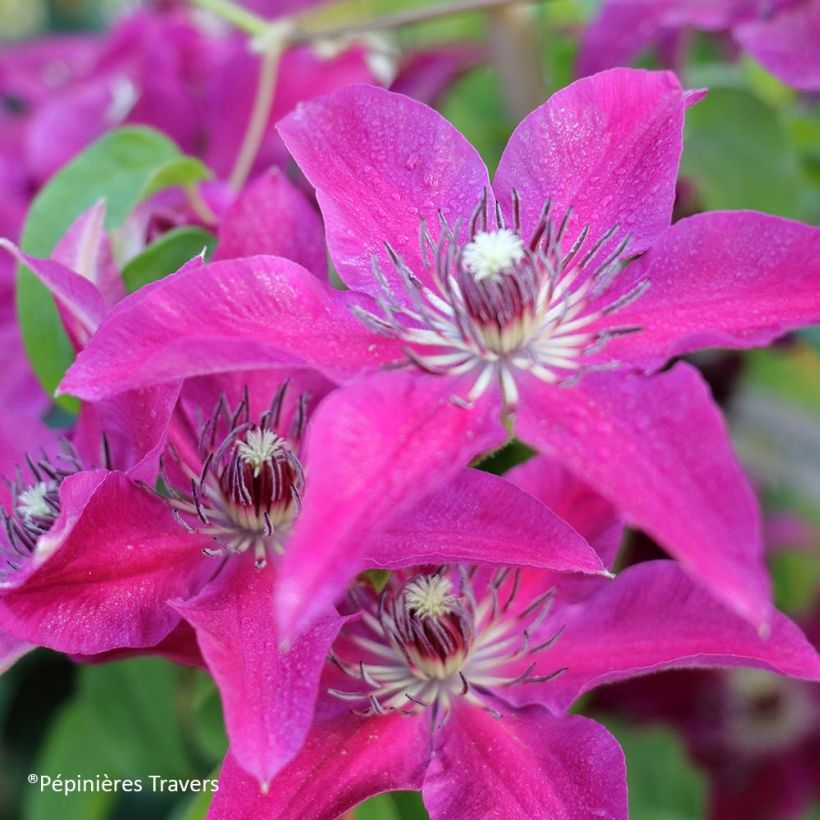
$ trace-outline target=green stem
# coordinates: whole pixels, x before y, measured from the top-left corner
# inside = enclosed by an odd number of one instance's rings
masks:
[[[217,15],[237,28],[255,36],[263,34],[269,26],[270,22],[227,0],[190,0],[190,2]]]
[[[264,48],[253,109],[236,159],[229,176],[229,185],[235,190],[241,190],[250,174],[264,138],[274,101],[280,58],[286,43],[288,27],[282,27],[277,31],[272,24],[267,24],[265,33],[260,38],[267,38],[269,42],[263,43]]]
[[[359,35],[375,31],[387,30],[457,15],[537,2],[545,0],[451,0],[440,4],[407,10],[361,22],[349,23],[322,29],[295,27],[290,38],[290,43],[304,43],[319,40],[330,40]],[[236,5],[230,0],[189,0],[193,4],[210,11],[242,30],[254,36],[263,35],[270,26],[270,22]]]
[[[339,38],[419,24],[438,19],[457,15],[537,2],[543,0],[452,0],[440,4],[407,10],[361,22],[340,25],[324,29],[297,28],[290,40],[296,43]]]

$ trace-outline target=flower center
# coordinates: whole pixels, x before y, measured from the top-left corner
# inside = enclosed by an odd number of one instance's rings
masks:
[[[357,316],[373,330],[406,341],[409,361],[429,372],[456,375],[473,372],[476,381],[466,399],[476,399],[493,383],[500,383],[507,405],[514,406],[519,396],[515,378],[524,371],[552,384],[577,378],[584,372],[618,364],[597,362],[594,357],[611,336],[638,331],[639,327],[615,325],[611,315],[640,296],[649,284],[648,279],[614,292],[613,283],[631,258],[626,253],[631,238],[616,239],[617,225],[595,237],[587,226],[574,237],[568,236],[569,212],[554,222],[548,202],[529,240],[521,235],[519,194],[513,192],[514,225],[507,227],[498,209],[494,226],[488,216],[487,194],[481,199],[467,226],[468,242],[460,244],[461,219],[452,228],[442,219],[440,238],[434,241],[425,223],[421,225],[421,257],[424,271],[411,271],[391,248],[390,253],[405,293],[395,293],[380,272],[377,276],[383,291],[380,301],[381,316],[356,308]]]
[[[305,481],[302,467],[296,452],[304,430],[307,396],[301,398],[287,438],[277,433],[286,386],[282,386],[257,424],[250,421],[249,401],[247,394],[233,412],[223,398],[218,402],[211,418],[203,425],[199,440],[201,465],[197,468],[184,462],[172,446],[167,452],[190,482],[191,494],[177,490],[163,460],[163,479],[172,492],[172,506],[179,521],[190,530],[213,536],[219,547],[205,551],[209,554],[235,554],[253,550],[258,568],[264,567],[271,551],[282,553],[284,540],[298,514]],[[224,436],[217,446],[218,430]]]
[[[246,433],[245,440],[237,442],[237,454],[245,465],[253,468],[253,473],[255,477],[259,476],[264,466],[270,462],[281,448],[282,439],[273,431],[264,429],[255,428]]]
[[[543,676],[532,675],[535,665],[529,658],[552,645],[560,633],[547,619],[555,590],[550,590],[523,608],[513,608],[519,585],[519,573],[503,569],[475,588],[469,571],[442,570],[433,574],[419,574],[403,584],[393,576],[380,597],[362,600],[361,589],[351,593],[361,612],[361,622],[346,628],[346,645],[359,647],[362,657],[343,659],[332,653],[331,660],[352,678],[369,687],[358,691],[328,690],[342,700],[369,702],[366,714],[384,714],[393,710],[413,715],[431,707],[445,719],[454,698],[463,697],[476,706],[497,714],[486,698],[496,687],[548,681],[564,670]],[[534,640],[548,633],[547,641]],[[476,599],[477,587],[483,593]]]
[[[0,507],[0,523],[6,534],[6,545],[0,545],[0,555],[13,573],[34,553],[39,538],[50,530],[60,515],[59,487],[66,477],[83,469],[76,453],[68,442],[63,442],[63,451],[54,460],[44,456],[36,461],[27,457],[26,462],[32,480],[29,484],[24,481],[22,471],[18,470],[16,479],[10,483],[12,498],[11,512]],[[0,569],[0,574],[9,572],[4,569]]]
[[[56,514],[59,510],[59,500],[55,498],[58,486],[55,481],[50,480],[46,481],[40,481],[30,486],[20,493],[17,499],[16,509],[26,522],[30,522],[38,518],[56,518]]]
[[[463,665],[472,642],[474,626],[472,613],[465,601],[454,594],[452,582],[443,575],[422,575],[408,583],[400,593],[389,601],[382,613],[382,620],[385,630],[404,657],[411,673],[422,680],[446,681],[457,675]]]
[[[450,614],[457,605],[457,599],[453,592],[453,586],[449,579],[443,576],[436,575],[434,576],[422,576],[407,585],[404,592],[405,604],[409,613],[424,617],[439,617]]]
[[[251,427],[243,436],[234,442],[232,452],[219,477],[219,481],[228,514],[232,521],[247,532],[272,534],[274,530],[281,532],[291,524],[298,511],[298,499],[304,485],[301,467],[286,440],[270,429]]]
[[[524,244],[518,235],[505,227],[495,232],[479,231],[462,251],[462,266],[472,274],[477,283],[487,279],[499,282],[502,274],[511,273],[516,265],[523,260],[525,255]]]

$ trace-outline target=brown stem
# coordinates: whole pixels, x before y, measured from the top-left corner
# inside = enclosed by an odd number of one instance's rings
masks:
[[[519,6],[507,6],[493,9],[488,13],[489,38],[494,64],[502,83],[504,100],[510,115],[517,122],[544,101],[545,93],[538,48],[531,17],[532,9]]]

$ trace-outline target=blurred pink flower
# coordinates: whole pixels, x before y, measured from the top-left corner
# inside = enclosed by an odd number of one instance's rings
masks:
[[[605,0],[598,15],[584,32],[578,64],[578,72],[581,76],[619,65],[626,65],[648,46],[662,47],[689,28],[707,31],[730,31],[735,40],[757,60],[785,83],[803,91],[820,91],[820,5],[819,0]]]
[[[670,724],[682,735],[694,760],[707,771],[710,787],[709,820],[734,820],[741,817],[750,820],[791,820],[802,816],[820,796],[817,761],[820,753],[820,693],[817,686],[800,681],[780,678],[758,671],[736,670],[702,670],[698,671],[678,671],[619,684],[596,693],[595,707],[642,722]]]

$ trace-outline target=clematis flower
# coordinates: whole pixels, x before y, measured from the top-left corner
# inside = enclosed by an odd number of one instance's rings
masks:
[[[482,161],[460,134],[434,111],[399,95],[360,85],[303,106],[280,125],[281,134],[318,194],[334,264],[352,292],[331,291],[298,266],[268,256],[217,264],[174,276],[117,307],[68,373],[60,389],[88,399],[201,373],[280,364],[312,366],[343,386],[326,399],[321,410],[336,421],[310,444],[328,453],[364,452],[370,457],[352,471],[346,458],[327,459],[311,478],[335,499],[315,515],[304,512],[301,532],[288,546],[279,596],[284,628],[307,624],[313,611],[334,598],[357,569],[361,541],[343,521],[377,525],[385,512],[418,500],[450,476],[453,457],[503,443],[502,406],[525,443],[557,456],[663,545],[715,594],[760,625],[770,609],[755,499],[730,447],[723,420],[696,372],[686,364],[648,376],[670,358],[704,346],[745,347],[767,343],[788,329],[818,320],[820,305],[816,284],[820,231],[794,222],[750,212],[702,214],[669,227],[687,96],[671,74],[617,69],[576,83],[559,92],[522,122],[509,141],[492,188]],[[367,485],[381,488],[377,500],[360,494]]]
[[[175,549],[167,537],[178,529],[161,502],[149,496],[124,472],[112,470],[110,461],[99,453],[126,452],[127,448],[118,446],[118,438],[125,430],[111,430],[102,443],[78,436],[74,446],[36,419],[5,408],[0,418],[0,519],[0,665],[6,666],[37,644],[68,653],[91,654],[117,647],[155,646],[170,632],[178,619],[160,605],[164,594],[179,595],[180,588],[189,589],[190,576],[175,584],[168,593],[154,570],[159,566],[178,574],[190,556]],[[118,464],[138,475],[145,464]],[[122,604],[128,601],[130,613]]]
[[[195,592],[212,572],[192,566],[190,549],[178,550],[168,537],[177,535],[178,526],[162,502],[146,494],[139,482],[154,480],[159,455],[179,390],[177,384],[130,392],[97,404],[84,403],[76,425],[60,438],[34,415],[27,417],[12,405],[4,408],[3,426],[10,430],[0,441],[0,472],[8,487],[0,498],[4,536],[0,545],[0,627],[20,645],[39,645],[75,655],[91,655],[119,648],[155,647],[168,636],[180,620],[164,604],[165,598]],[[59,242],[51,261],[27,257],[8,241],[0,239],[0,245],[22,263],[29,265],[54,292],[68,335],[80,350],[107,310],[125,292],[103,230],[104,206],[100,204],[82,215]],[[156,573],[157,568],[167,568],[166,584]]]
[[[306,437],[319,438],[344,420],[315,406],[333,386],[324,377],[308,371],[259,370],[186,381],[169,426],[161,474],[168,498],[159,498],[121,480],[107,500],[113,507],[119,494],[130,510],[109,523],[121,536],[88,531],[81,556],[61,542],[54,553],[61,561],[43,562],[34,591],[28,575],[14,576],[19,592],[14,600],[16,620],[1,621],[14,633],[42,643],[47,639],[32,628],[32,622],[56,634],[54,622],[69,605],[58,586],[68,575],[74,583],[69,592],[90,603],[74,615],[68,636],[47,637],[50,646],[81,655],[150,646],[174,658],[190,660],[184,640],[179,648],[180,614],[165,604],[172,598],[191,621],[207,596],[222,595],[231,601],[236,621],[224,628],[232,643],[249,644],[257,627],[247,621],[248,613],[272,609],[279,557],[299,531],[301,515],[329,505],[335,492],[312,484],[312,473],[328,459],[344,456],[354,470],[367,463],[368,454],[305,447]],[[594,550],[554,513],[498,477],[460,470],[473,452],[493,445],[491,433],[465,446],[460,435],[450,437],[454,452],[446,486],[425,502],[424,510],[413,516],[400,505],[390,534],[366,552],[375,564],[394,567],[408,551],[431,561],[463,560],[480,555],[487,561],[529,564],[601,574],[606,570]],[[261,776],[297,753],[309,725],[323,655],[343,621],[329,605],[306,637],[299,636],[282,662],[271,713],[278,721],[286,713],[282,735],[268,741],[260,732],[272,717],[253,727],[233,708],[234,689],[229,690],[228,726],[246,765]],[[56,261],[20,257],[54,290],[73,339],[84,341],[106,310],[99,285],[111,274],[102,225],[103,208],[99,205],[84,215],[58,247],[56,256],[65,259],[73,242],[84,249],[85,277]],[[242,253],[257,243],[294,242],[287,220],[300,212],[285,208],[280,228],[265,235],[253,228],[254,202],[298,205],[300,194],[274,173],[251,185],[225,217],[221,253]],[[130,546],[110,576],[93,571],[124,538]],[[24,546],[35,556],[48,554],[42,543],[60,523],[48,521]],[[102,635],[96,624],[99,599],[110,601],[116,617],[103,610],[112,627]],[[442,420],[458,424],[463,414],[443,397]],[[305,241],[300,250],[305,260],[324,266],[325,258]],[[356,531],[358,540],[369,544],[368,522],[339,522]],[[148,403],[141,410],[148,424],[165,411]],[[379,510],[378,487],[361,488]],[[278,649],[280,637],[275,630],[262,636]],[[143,394],[162,396],[167,387],[148,387]],[[267,696],[256,699],[258,708],[270,704]],[[0,599],[0,606],[11,607],[8,594]],[[190,269],[202,269],[201,260],[193,261]],[[412,452],[404,468],[414,469]],[[318,288],[322,267],[313,278]],[[484,512],[492,498],[492,513]]]
[[[540,569],[453,565],[399,568],[381,593],[359,583],[351,589],[349,614],[330,650],[313,725],[301,751],[269,783],[244,771],[233,745],[226,759],[209,817],[336,817],[373,794],[394,789],[421,790],[431,818],[509,817],[627,817],[624,757],[615,740],[596,722],[564,713],[578,695],[606,683],[670,667],[748,665],[815,679],[820,675],[820,661],[797,627],[780,614],[773,616],[771,640],[763,641],[748,624],[704,593],[670,560],[630,568],[613,581],[578,578]],[[259,613],[249,668],[247,640],[240,649],[225,625],[232,622],[228,596],[204,596],[192,620],[212,672],[236,680],[231,690],[238,701],[244,692],[245,726],[259,726],[254,705],[281,658],[266,638],[276,620],[269,606]],[[579,531],[608,552],[620,524],[610,505],[541,456],[512,477],[566,513]],[[269,715],[268,733],[282,725]]]
[[[162,476],[168,499],[145,498],[166,506],[164,514],[153,512],[157,522],[128,520],[131,540],[174,517],[176,530],[163,547],[180,562],[158,561],[153,567],[156,610],[172,616],[175,629],[181,614],[194,625],[219,605],[222,627],[213,642],[199,638],[200,649],[210,660],[239,650],[243,657],[216,674],[225,699],[227,726],[242,765],[261,779],[268,779],[299,750],[309,727],[320,674],[327,650],[343,622],[332,606],[325,608],[309,631],[294,638],[286,652],[280,652],[281,632],[269,626],[281,555],[299,531],[302,514],[329,501],[311,485],[313,467],[323,454],[304,445],[329,419],[316,404],[330,386],[322,377],[306,372],[290,372],[287,386],[280,371],[257,371],[223,377],[191,380],[185,385],[169,439]],[[408,553],[435,563],[479,557],[490,564],[511,563],[598,574],[606,573],[599,556],[576,531],[543,505],[503,479],[474,471],[461,471],[420,509],[398,517],[386,535],[374,541],[365,529],[358,530],[371,566],[396,567]],[[137,621],[150,617],[140,600],[119,599],[119,617]],[[125,586],[137,582],[127,565],[119,568],[117,582]],[[265,681],[245,681],[264,668]],[[88,544],[90,562],[102,547]],[[266,665],[268,656],[276,658],[275,671]],[[363,455],[348,453],[354,466]],[[174,598],[176,611],[161,605]],[[107,579],[100,580],[101,592],[109,585]]]
[[[138,482],[155,483],[159,453],[164,449],[179,391],[178,383],[129,392],[102,402],[82,404],[76,426],[63,432],[71,441],[62,442],[32,414],[23,418],[20,407],[7,402],[0,423],[0,473],[11,487],[0,499],[6,536],[2,546],[3,574],[0,583],[0,625],[11,633],[0,640],[1,663],[10,663],[36,643],[89,660],[107,659],[145,649],[188,663],[196,662],[195,641],[165,600],[195,593],[217,568],[201,554],[213,542],[209,535],[184,533],[165,502],[146,493]],[[104,226],[106,208],[102,201],[80,216],[56,246],[52,259],[37,259],[21,253],[11,242],[0,240],[12,258],[28,266],[53,293],[66,330],[76,349],[81,350],[104,316],[125,294]],[[236,199],[220,223],[220,255],[243,254],[260,245],[277,252],[292,252],[307,264],[325,265],[317,215],[301,192],[274,171],[260,178]],[[263,233],[246,218],[260,202],[283,215],[274,229]],[[299,228],[290,219],[315,227],[311,237],[300,243]]]
[[[803,91],[820,91],[820,59],[816,45],[820,36],[820,2],[814,0],[699,0],[606,0],[594,21],[584,31],[578,65],[579,74],[585,75],[629,62],[647,46],[660,46],[690,28],[706,31],[730,31],[735,40],[766,68],[788,85]]]

